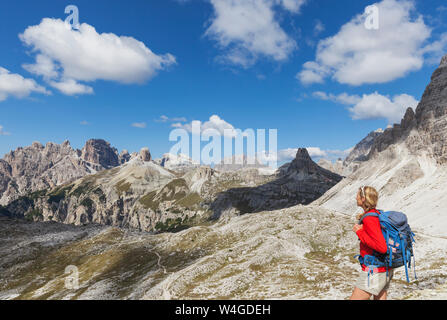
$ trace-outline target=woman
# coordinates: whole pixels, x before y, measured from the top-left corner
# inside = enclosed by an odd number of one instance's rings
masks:
[[[362,263],[362,270],[356,284],[350,300],[369,300],[373,295],[375,300],[387,300],[387,292],[391,280],[393,276],[393,270],[385,267],[377,267],[372,270]],[[360,241],[360,260],[367,255],[373,256],[374,255],[387,253],[387,245],[384,237],[382,233],[379,218],[374,216],[367,216],[358,224],[354,225],[353,230],[357,235]],[[362,208],[364,212],[357,217],[360,221],[366,214],[374,212],[374,213],[381,214],[376,208],[378,201],[378,193],[373,187],[361,187],[357,194],[357,205]]]

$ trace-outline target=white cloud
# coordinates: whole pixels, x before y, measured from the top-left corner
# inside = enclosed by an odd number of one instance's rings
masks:
[[[368,30],[364,25],[366,14],[358,14],[349,22],[342,26],[338,33],[319,42],[315,61],[304,64],[303,69],[296,77],[304,84],[321,83],[330,76],[339,83],[354,85],[359,85],[371,83],[385,83],[404,76],[411,71],[419,70],[424,64],[424,46],[431,34],[431,30],[424,22],[423,17],[416,13],[414,2],[410,0],[384,0],[376,4],[379,9],[379,15],[380,19],[379,30]]]
[[[131,126],[137,128],[143,129],[147,127],[147,124],[144,122],[141,122],[137,123],[132,123]]]
[[[3,126],[0,125],[0,136],[8,136],[11,134],[8,132],[4,131]]]
[[[323,32],[324,30],[325,32],[325,27],[323,23],[319,20],[316,20],[314,28],[314,36],[316,36]]]
[[[23,98],[28,96],[34,92],[45,94],[51,94],[45,88],[39,85],[32,79],[27,79],[20,75],[16,74],[10,73],[7,69],[0,67],[0,102],[6,100],[9,96],[13,96],[17,98]]]
[[[351,95],[344,93],[338,95],[328,94],[327,93],[318,91],[313,93],[313,96],[322,100],[329,100],[338,103],[351,106],[348,110],[350,111],[352,119],[357,120],[379,119],[383,118],[388,120],[389,124],[400,123],[400,122],[409,106],[415,110],[419,102],[412,96],[405,94],[396,95],[392,97],[382,95],[377,92],[370,94],[364,94],[363,96]]]
[[[323,83],[325,78],[329,73],[329,72],[328,68],[319,64],[315,62],[309,61],[304,64],[303,67],[304,69],[295,77],[299,80],[305,85],[317,83]]]
[[[23,65],[24,69],[31,73],[39,75],[41,75],[46,79],[57,78],[58,76],[58,72],[57,67],[53,61],[53,60],[46,56],[39,53],[36,57],[36,63],[34,64],[25,64]]]
[[[330,94],[325,93],[325,92],[318,91],[313,93],[313,96],[319,99],[324,100],[329,100],[334,102],[343,104],[348,105],[354,105],[360,102],[362,99],[360,96],[356,95],[348,95],[347,93],[343,93],[338,95]]]
[[[92,87],[81,84],[72,79],[68,79],[60,82],[52,81],[48,81],[49,85],[57,89],[64,94],[69,96],[87,94],[93,94],[93,89]]]
[[[191,133],[192,133],[193,123],[195,122],[200,125],[201,132],[202,132],[208,129],[214,129],[218,131],[222,136],[233,137],[237,137],[237,132],[234,126],[222,119],[216,115],[212,115],[207,122],[203,122],[196,120],[186,124],[179,123],[175,123],[171,125],[171,127],[184,129]]]
[[[214,15],[210,26],[206,31],[205,35],[215,40],[218,44],[225,52],[218,60],[227,63],[241,66],[247,68],[254,64],[260,56],[268,57],[276,61],[283,61],[287,59],[297,46],[296,42],[287,35],[280,25],[276,18],[276,10],[282,9],[294,13],[298,13],[301,7],[306,2],[301,0],[210,0],[214,10]]]
[[[327,155],[326,151],[324,151],[318,147],[310,147],[306,148],[308,152],[311,157],[323,157],[327,156]]]
[[[423,48],[422,52],[428,55],[427,60],[428,63],[433,64],[439,64],[442,58],[445,54],[447,50],[447,33],[444,33],[440,35],[439,40],[435,41],[432,43]]]
[[[186,122],[187,120],[187,119],[183,117],[179,117],[169,118],[168,116],[164,115],[163,115],[159,117],[161,118],[154,120],[157,122],[164,122],[162,123],[171,122]]]
[[[276,2],[274,3],[281,5],[286,9],[294,13],[298,13],[303,5],[308,1],[306,0],[276,0]]]
[[[36,60],[34,64],[24,64],[23,67],[30,72],[42,76],[63,93],[71,95],[76,94],[89,94],[93,92],[92,88],[79,83],[100,80],[113,81],[126,84],[143,83],[154,77],[158,72],[177,62],[175,57],[170,54],[160,55],[155,54],[142,42],[128,36],[118,36],[112,33],[97,33],[95,28],[85,23],[81,24],[79,31],[72,30],[60,19],[46,18],[38,25],[28,27],[19,37],[25,45],[29,46],[36,54]]]
[[[418,102],[414,97],[406,94],[397,95],[391,98],[379,94],[376,92],[369,95],[363,95],[362,100],[351,108],[349,110],[354,120],[372,119],[378,119],[383,118],[387,119],[390,124],[396,123],[400,123],[406,111],[409,107],[416,109]]]
[[[90,123],[88,121],[84,120],[79,123],[84,126],[90,125]]]

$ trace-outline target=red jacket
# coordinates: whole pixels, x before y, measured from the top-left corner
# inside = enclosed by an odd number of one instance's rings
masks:
[[[387,251],[387,246],[386,241],[383,235],[378,217],[368,216],[363,221],[363,228],[357,231],[357,235],[360,241],[360,254],[363,258],[366,255],[372,255],[374,251],[385,254]],[[386,272],[386,267],[382,267],[377,269],[373,271],[379,273]],[[380,215],[380,212],[374,209],[367,212],[367,213],[374,212]],[[364,265],[362,265],[362,270],[367,272],[367,267]]]

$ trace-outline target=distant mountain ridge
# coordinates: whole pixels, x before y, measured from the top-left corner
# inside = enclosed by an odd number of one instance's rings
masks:
[[[381,129],[374,130],[376,131],[371,132],[354,147],[345,159],[338,159],[335,163],[329,160],[325,159],[320,159],[318,164],[324,168],[331,171],[343,176],[347,176],[353,173],[358,169],[362,162],[366,161],[377,138],[381,136],[385,132]]]
[[[175,171],[179,171],[184,172],[201,166],[199,162],[193,160],[187,156],[183,154],[181,154],[175,155],[170,153],[166,153],[160,159],[156,159],[155,162],[161,166],[167,169]]]
[[[339,175],[321,167],[314,162],[305,148],[300,148],[297,152],[295,159],[291,162],[279,168],[276,176],[267,183],[254,187],[250,187],[234,189],[230,189],[226,192],[219,194],[212,206],[214,212],[217,216],[239,213],[249,213],[274,210],[291,207],[300,204],[308,204],[317,199],[328,190],[343,178]]]
[[[31,146],[25,147],[20,147],[6,154],[3,159],[0,159],[0,205],[4,205],[27,193],[49,188],[53,188],[57,186],[77,179],[87,175],[92,174],[115,167],[130,160],[131,156],[126,152],[119,154],[116,148],[111,147],[110,143],[101,139],[92,139],[87,141],[85,145],[81,150],[72,148],[68,140],[60,144],[49,142],[44,146],[38,142],[34,142]]]
[[[120,166],[86,175],[77,180],[26,194],[9,203],[2,211],[10,216],[27,218],[34,221],[54,221],[69,224],[81,225],[93,223],[136,229],[146,231],[172,231],[218,219],[224,214],[241,214],[252,213],[264,210],[289,207],[298,204],[306,204],[316,199],[341,179],[338,175],[322,168],[312,161],[306,149],[299,149],[296,157],[286,169],[275,174],[262,173],[259,168],[246,168],[242,170],[223,172],[204,166],[198,166],[184,157],[165,156],[163,161],[152,161],[148,150],[143,149],[138,156],[133,155],[129,161]],[[111,165],[120,161],[116,157],[117,151],[111,155]],[[100,157],[89,157],[99,162]],[[90,148],[95,151],[101,148]]]

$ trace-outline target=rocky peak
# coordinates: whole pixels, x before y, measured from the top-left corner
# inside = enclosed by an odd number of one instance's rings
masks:
[[[129,150],[124,149],[124,151],[123,149],[119,156],[119,160],[120,164],[123,164],[129,161],[130,161],[131,157],[131,156],[128,151]]]
[[[404,130],[414,127],[416,124],[416,118],[414,110],[412,108],[408,108],[401,122],[401,128]]]
[[[354,162],[359,162],[364,161],[367,159],[373,145],[377,138],[381,136],[385,132],[381,129],[378,129],[372,132],[371,132],[362,140],[358,143],[350,153],[346,159],[345,158],[344,165],[346,166]]]
[[[32,144],[32,148],[37,149],[43,149],[44,147],[40,142],[36,141],[35,140]]]
[[[0,162],[0,205],[4,205],[27,193],[51,188],[102,170],[117,166],[127,161],[131,156],[123,152],[120,158],[116,149],[111,147],[109,143],[103,140],[98,140],[92,139],[87,142],[82,150],[74,150],[67,140],[60,144],[49,142],[44,146],[39,142],[33,142],[31,146],[24,147],[20,147],[15,150],[8,153]]]
[[[65,140],[62,144],[63,147],[71,147],[70,141],[69,140]]]
[[[442,59],[440,65],[440,67],[446,67],[447,65],[447,55],[445,55]]]
[[[299,180],[308,180],[311,176],[316,177],[322,181],[334,181],[335,183],[341,180],[343,178],[337,174],[330,171],[320,166],[312,160],[306,148],[299,148],[296,155],[295,159],[290,163],[283,166],[279,169],[279,176],[297,176]]]
[[[4,161],[5,160],[0,159],[0,175],[10,176],[12,173],[12,169],[8,162]]]
[[[92,163],[101,165],[105,168],[109,168],[114,167],[120,165],[118,157],[118,151],[110,146],[110,143],[104,140],[100,139],[92,139],[88,140],[82,150],[81,157],[83,160]]]
[[[269,182],[253,187],[231,189],[226,192],[221,193],[211,206],[214,211],[214,216],[220,216],[222,209],[227,210],[231,206],[241,213],[251,213],[290,207],[300,204],[308,204],[317,199],[341,180],[341,176],[321,167],[314,162],[305,148],[300,148],[297,152],[295,159],[291,162],[282,166]]]
[[[291,163],[288,168],[287,172],[289,173],[292,171],[303,171],[307,173],[310,173],[316,171],[319,166],[312,160],[306,148],[299,148],[298,150],[295,158]]]
[[[373,146],[369,157],[386,149],[390,146],[401,142],[405,143],[409,151],[413,154],[428,153],[441,164],[447,163],[447,149],[444,144],[447,139],[447,55],[442,58],[440,66],[434,72],[431,78],[431,81],[426,88],[420,102],[417,107],[415,112],[409,108],[400,124],[386,130],[385,133],[376,140]]]
[[[156,163],[165,168],[173,171],[182,172],[188,171],[195,168],[199,167],[201,164],[193,160],[186,155],[182,154],[175,154],[165,153],[161,159],[154,160]]]
[[[444,56],[438,69],[435,70],[431,78],[430,84],[428,85],[416,110],[416,115],[418,126],[426,127],[426,123],[431,121],[431,119],[443,117],[447,112],[447,107],[446,109],[447,101],[447,55]]]
[[[147,148],[142,148],[140,151],[140,157],[143,161],[148,162],[152,160],[151,154],[148,148],[146,147]]]
[[[307,149],[305,148],[299,148],[296,155],[296,159],[300,159],[306,161],[312,161],[312,160],[309,154]]]

